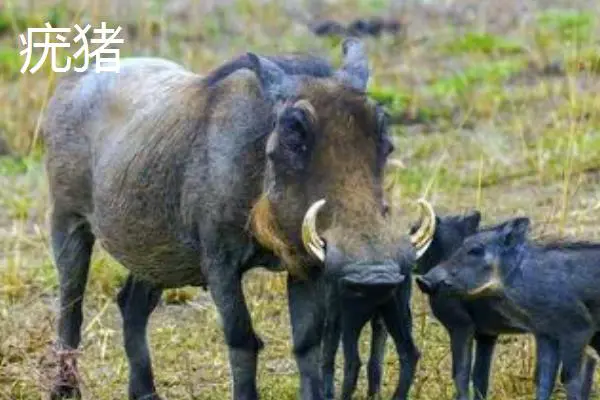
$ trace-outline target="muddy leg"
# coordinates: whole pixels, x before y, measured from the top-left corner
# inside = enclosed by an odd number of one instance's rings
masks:
[[[81,394],[79,388],[78,375],[75,354],[81,339],[81,327],[83,320],[82,308],[84,293],[87,281],[91,254],[95,239],[86,220],[79,216],[71,214],[65,215],[60,215],[54,212],[51,218],[51,239],[54,258],[59,277],[60,291],[60,309],[58,321],[58,353],[59,373],[51,392],[51,399],[79,398]]]
[[[155,389],[151,361],[147,339],[147,326],[149,317],[160,299],[162,291],[146,282],[137,280],[130,275],[118,295],[117,299],[123,320],[124,344],[129,364],[129,396],[130,400],[153,399],[159,399]]]

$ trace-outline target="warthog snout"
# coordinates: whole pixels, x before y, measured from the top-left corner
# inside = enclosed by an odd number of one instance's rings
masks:
[[[348,292],[379,297],[389,296],[405,279],[405,276],[400,273],[400,267],[392,262],[388,264],[372,265],[359,264],[349,265],[344,268],[344,274],[340,279],[340,283],[343,289]]]
[[[417,277],[416,282],[419,288],[422,292],[426,294],[431,295],[435,294],[443,285],[450,286],[450,283],[448,278],[448,274],[444,268],[436,267],[429,272],[425,275]]]

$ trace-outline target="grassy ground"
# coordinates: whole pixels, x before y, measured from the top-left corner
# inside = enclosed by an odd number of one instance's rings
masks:
[[[389,193],[396,205],[425,194],[442,214],[480,208],[487,223],[519,214],[533,218],[535,234],[599,239],[600,205],[600,48],[597,41],[599,8],[584,0],[527,2],[523,0],[461,0],[399,5],[380,0],[295,1],[284,5],[266,1],[236,0],[219,9],[210,2],[126,2],[91,0],[86,3],[31,1],[27,4],[0,4],[0,136],[14,155],[0,157],[0,399],[42,399],[52,361],[47,348],[55,336],[57,285],[48,247],[46,215],[48,205],[38,128],[39,119],[56,78],[46,69],[34,75],[21,76],[16,36],[24,28],[49,19],[59,26],[106,20],[127,28],[122,55],[158,55],[179,61],[202,74],[233,55],[250,49],[261,52],[308,50],[339,59],[338,40],[313,37],[304,23],[318,16],[347,21],[358,16],[382,15],[400,18],[405,29],[400,36],[367,40],[374,72],[370,93],[387,104],[393,115],[412,124],[395,126],[396,151],[388,173]],[[205,292],[187,289],[168,293],[151,320],[150,334],[158,387],[168,399],[223,399],[230,391],[225,348],[213,305]],[[86,304],[81,365],[86,399],[125,399],[127,369],[121,342],[120,321],[114,299],[125,270],[98,249],[94,258]],[[291,353],[284,276],[255,271],[247,276],[245,288],[257,329],[267,344],[260,358],[259,384],[263,399],[292,399],[299,383]],[[413,392],[413,399],[452,399],[448,337],[430,314],[424,295],[414,292],[415,335],[423,354]],[[494,362],[492,399],[532,399],[533,343],[529,337],[503,337]],[[385,367],[385,394],[390,396],[399,368],[390,344]],[[358,398],[364,398],[364,379],[362,375]],[[363,352],[365,356],[369,334],[365,330]],[[412,210],[406,209],[406,222],[413,218]]]

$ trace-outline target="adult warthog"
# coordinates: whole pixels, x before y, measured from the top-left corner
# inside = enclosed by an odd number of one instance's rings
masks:
[[[234,399],[257,399],[256,363],[262,343],[254,331],[242,290],[241,275],[257,265],[288,270],[288,292],[294,351],[300,374],[302,399],[321,399],[320,354],[325,312],[324,277],[333,274],[365,291],[364,302],[376,302],[402,280],[394,228],[383,216],[382,175],[388,153],[392,147],[386,132],[384,111],[364,94],[369,75],[363,44],[352,38],[343,43],[344,57],[341,68],[330,75],[318,59],[299,64],[285,58],[271,59],[249,53],[202,78],[169,61],[157,59],[123,59],[120,74],[83,73],[63,79],[49,105],[44,130],[47,149],[47,169],[52,200],[51,231],[53,251],[60,278],[59,356],[61,371],[52,393],[54,399],[79,396],[75,361],[71,355],[80,343],[83,298],[92,246],[96,240],[131,272],[117,299],[123,317],[124,343],[130,369],[129,398],[157,398],[146,336],[146,325],[163,289],[191,285],[207,286],[221,316],[233,380]],[[417,240],[418,247],[428,245],[428,237]]]

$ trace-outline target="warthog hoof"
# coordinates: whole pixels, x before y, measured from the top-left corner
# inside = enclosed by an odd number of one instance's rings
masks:
[[[51,392],[50,398],[51,400],[74,399],[81,399],[81,393],[78,387],[70,386],[66,384],[56,384]]]
[[[150,394],[146,395],[140,396],[134,396],[130,398],[133,400],[163,400],[159,395],[155,394]]]
[[[50,400],[71,399],[81,399],[81,393],[79,387],[79,376],[77,368],[77,358],[78,352],[73,350],[59,350],[55,352],[58,359],[58,370],[50,396]]]

